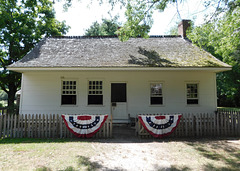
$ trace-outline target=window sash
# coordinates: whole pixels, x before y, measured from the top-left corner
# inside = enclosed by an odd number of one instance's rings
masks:
[[[75,80],[62,80],[61,83],[62,83],[61,88],[61,105],[76,105],[77,103],[77,81]]]
[[[189,83],[187,84],[186,85],[187,92],[186,93],[187,99],[187,104],[197,104],[199,103],[198,90],[198,84],[196,83]]]
[[[62,95],[76,95],[77,93],[77,88],[76,81],[68,81],[62,80],[62,86],[61,88],[62,92],[61,90]]]
[[[150,86],[150,104],[153,105],[162,105],[163,103],[163,89],[162,91],[163,84],[161,83],[151,83]]]
[[[88,81],[88,95],[102,95],[103,93],[103,84],[102,86],[103,82],[101,81]]]
[[[88,105],[103,105],[103,81],[90,80],[89,82],[88,80]]]
[[[162,83],[151,83],[150,87],[151,86],[150,92],[151,90],[150,94],[151,92],[151,97],[162,97],[163,96],[162,91]]]

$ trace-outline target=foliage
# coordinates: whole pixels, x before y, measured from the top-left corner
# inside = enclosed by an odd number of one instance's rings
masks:
[[[113,11],[115,5],[118,4],[125,7],[126,10],[125,13],[127,20],[123,25],[117,32],[121,41],[125,41],[127,40],[131,37],[138,37],[140,36],[146,38],[148,37],[148,34],[153,23],[152,15],[155,10],[162,11],[166,8],[168,4],[173,3],[178,3],[178,1],[176,0],[152,0],[154,1],[139,0],[95,0],[98,1],[100,5],[101,4],[106,2],[112,5],[112,9]],[[66,9],[70,6],[72,5],[72,0],[62,0],[65,2],[64,7]],[[98,27],[97,25],[96,23],[96,27]],[[182,0],[180,0],[181,3]]]
[[[8,98],[8,97],[7,93],[2,90],[0,90],[0,101],[3,100],[7,100]]]
[[[161,12],[165,10],[169,4],[175,4],[176,8],[176,12],[178,12],[179,14],[178,7],[178,3],[182,3],[187,1],[183,0],[154,0],[150,1],[142,0],[91,0],[90,2],[94,1],[98,1],[100,5],[101,4],[106,3],[113,5],[111,10],[113,10],[115,5],[118,4],[126,9],[125,14],[127,20],[123,25],[117,32],[119,36],[120,40],[125,41],[129,39],[131,37],[136,37],[140,36],[146,38],[147,38],[153,23],[152,15],[154,11],[159,11]],[[206,8],[210,8],[211,7],[216,9],[213,14],[209,16],[209,19],[215,18],[217,16],[222,16],[218,14],[220,14],[228,10],[227,6],[231,6],[234,2],[234,0],[205,0],[201,2],[204,4]],[[65,2],[64,7],[66,9],[70,6],[72,5],[72,0],[61,0]],[[176,35],[176,30],[172,30],[174,35],[175,33]]]
[[[232,71],[217,74],[217,83],[219,103],[220,105],[229,106],[240,106],[240,56],[239,58],[240,50],[240,0],[235,1],[229,1],[226,8],[225,6],[224,10],[220,9],[223,13],[221,18],[217,17],[212,18],[211,20],[204,24],[198,27],[194,28],[192,32],[188,36],[194,43],[210,52],[219,59],[232,66]]]
[[[177,3],[177,1],[175,0],[157,0],[151,1],[137,0],[131,1],[133,0],[128,0],[127,2],[125,15],[127,19],[122,28],[117,31],[121,41],[125,41],[129,39],[129,37],[137,37],[139,36],[145,38],[149,38],[148,34],[150,31],[151,27],[153,23],[152,15],[154,11],[155,10],[164,11],[164,10],[170,2],[171,3]]]
[[[1,78],[0,86],[8,95],[8,106],[13,108],[14,102],[14,97],[17,90],[19,89],[21,81],[21,74],[17,73],[7,70],[7,66],[21,59],[28,52],[33,48],[35,44],[45,37],[64,34],[68,29],[64,22],[60,22],[55,19],[55,13],[53,9],[52,2],[49,0],[0,0],[0,16],[1,14],[0,23],[0,68],[4,69],[0,71],[0,80]]]
[[[115,35],[118,28],[119,28],[120,24],[117,20],[118,20],[118,17],[114,17],[114,18],[110,20],[108,19],[102,19],[102,23],[98,23],[97,21],[92,24],[89,29],[86,30],[85,35],[88,36],[104,36],[109,35],[107,36]]]

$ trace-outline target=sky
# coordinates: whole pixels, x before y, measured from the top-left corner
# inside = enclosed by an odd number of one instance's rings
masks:
[[[89,5],[89,1],[83,0],[80,2],[76,0],[73,0],[72,7],[69,8],[67,12],[63,12],[63,2],[65,1],[55,2],[54,6],[56,13],[56,18],[60,21],[65,20],[67,25],[71,27],[67,35],[72,36],[80,36],[84,35],[86,29],[88,29],[92,24],[92,23],[96,21],[101,22],[102,18],[111,19],[111,16],[119,15],[119,22],[125,22],[124,10],[119,7],[115,7],[111,14],[108,13],[111,8],[110,4],[105,4],[100,6],[96,0],[93,0],[92,4]],[[175,26],[179,16],[177,12],[175,4],[170,4],[164,12],[160,12],[156,11],[153,15],[154,23],[149,34],[150,35],[166,35],[170,28]],[[178,5],[179,13],[182,19],[190,19],[195,21],[195,25],[200,25],[204,21],[203,17],[206,12],[205,8],[203,5],[203,0],[184,0],[184,2]]]

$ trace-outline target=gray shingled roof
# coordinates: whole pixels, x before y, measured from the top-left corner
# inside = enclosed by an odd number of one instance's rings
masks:
[[[147,39],[139,38],[130,38],[127,42],[122,42],[116,37],[95,38],[77,37],[58,37],[45,39],[39,43],[21,60],[9,66],[9,68],[48,67],[114,67],[230,67],[230,66],[222,62],[214,57],[209,53],[193,45],[188,41],[179,37],[167,37],[155,36]]]

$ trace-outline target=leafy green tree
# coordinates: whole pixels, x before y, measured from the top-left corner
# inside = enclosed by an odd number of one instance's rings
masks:
[[[240,0],[236,0],[234,1],[230,1],[227,3],[225,8],[220,8],[221,17],[216,16],[211,18],[208,22],[198,27],[195,27],[192,32],[187,35],[194,43],[212,53],[216,57],[232,66],[232,71],[217,74],[217,85],[218,91],[219,105],[224,106],[240,106],[240,56],[239,58],[240,50],[240,22],[239,18],[240,14]],[[219,12],[216,13],[219,15]]]
[[[3,100],[7,100],[8,98],[8,97],[7,93],[2,90],[0,90],[0,101]]]
[[[21,81],[21,74],[7,70],[7,66],[21,59],[28,52],[42,39],[49,36],[56,35],[60,35],[65,34],[68,28],[64,22],[60,22],[55,19],[55,13],[53,9],[52,2],[49,0],[0,0],[0,69],[0,85],[1,89],[5,91],[8,95],[8,107],[13,108],[14,106],[14,99],[16,91],[19,89]]]
[[[161,12],[165,10],[169,4],[175,4],[176,8],[176,12],[180,13],[179,12],[178,7],[179,3],[182,3],[187,1],[185,0],[153,0],[151,1],[145,0],[93,0],[91,1],[97,1],[101,4],[103,3],[107,3],[111,4],[113,8],[112,7],[112,11],[117,3],[126,8],[125,15],[127,20],[123,25],[117,32],[119,36],[120,40],[125,41],[129,39],[129,37],[136,37],[140,36],[146,38],[147,38],[153,23],[152,15],[154,11],[158,11]],[[206,6],[206,8],[210,7],[214,7],[216,10],[214,13],[215,16],[222,12],[226,10],[225,5],[234,0],[205,0],[201,2]],[[64,9],[68,8],[72,4],[72,0],[61,0],[65,2]]]
[[[89,29],[86,30],[85,35],[88,36],[104,36],[108,35],[109,36],[116,35],[116,31],[117,31],[120,25],[121,24],[117,21],[118,19],[118,17],[114,17],[114,18],[110,20],[108,19],[102,19],[102,23],[98,23],[97,21],[92,24]]]

